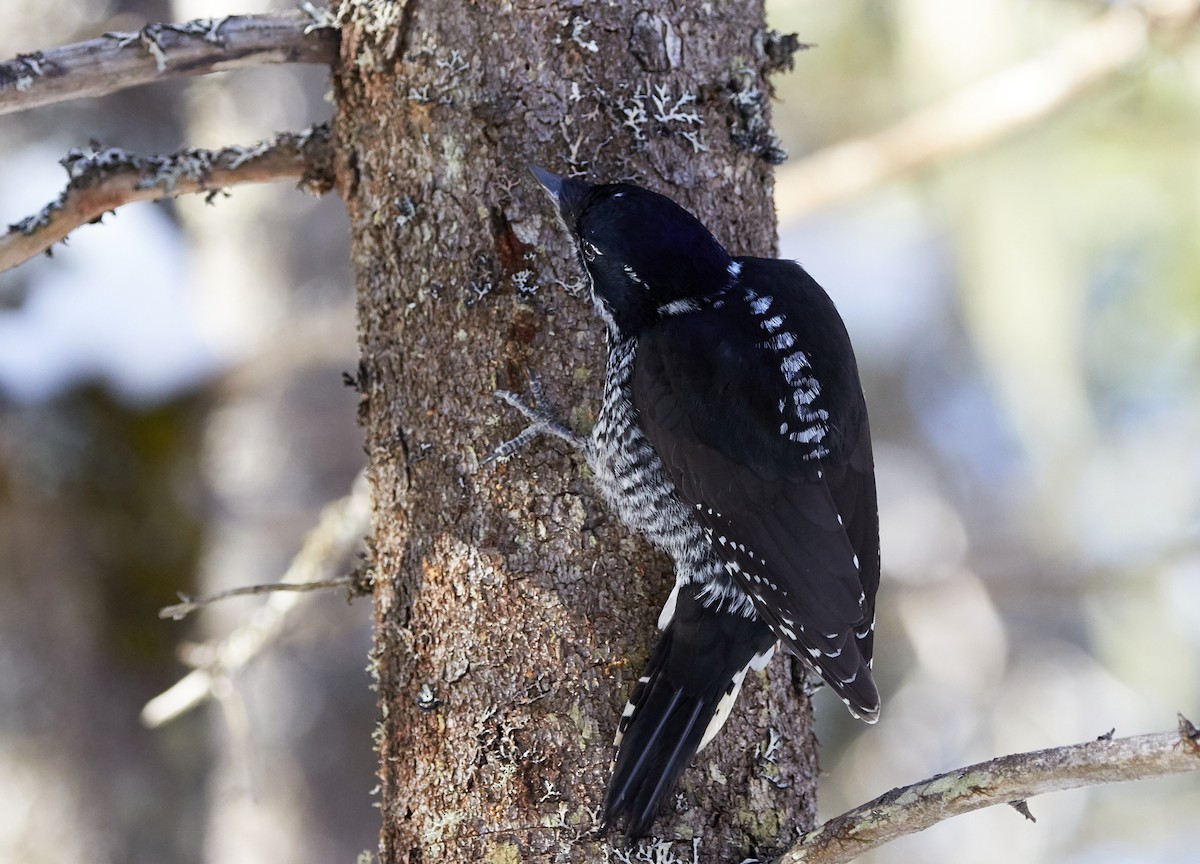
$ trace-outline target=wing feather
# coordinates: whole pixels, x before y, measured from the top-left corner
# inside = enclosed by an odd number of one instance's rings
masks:
[[[869,719],[878,712],[878,698],[869,670],[875,593],[878,583],[878,524],[869,431],[856,368],[844,328],[823,291],[796,266],[762,259],[740,259],[745,264],[742,283],[760,286],[739,296],[736,287],[726,292],[723,304],[745,303],[745,315],[710,306],[659,321],[640,335],[632,392],[640,423],[683,499],[695,509],[717,553],[759,613],[791,651],[813,663],[856,713]],[[767,290],[772,298],[770,339],[752,312]],[[790,369],[781,359],[782,349],[792,358]],[[821,315],[812,315],[813,304],[833,316]],[[827,358],[850,358],[829,364]]]

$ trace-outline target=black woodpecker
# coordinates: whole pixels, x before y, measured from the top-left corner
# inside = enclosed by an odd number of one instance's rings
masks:
[[[858,718],[874,723],[881,704],[871,672],[875,600],[880,571],[877,501],[867,412],[850,339],[831,299],[794,261],[731,256],[694,216],[663,195],[626,183],[593,185],[533,167],[575,243],[597,312],[607,325],[609,351],[602,407],[591,437],[582,441],[511,394],[500,394],[537,422],[496,452],[505,457],[536,434],[549,431],[581,446],[603,495],[625,524],[674,557],[676,582],[659,618],[660,638],[619,722],[615,765],[602,810],[606,826],[623,820],[630,837],[644,836],[693,755],[710,741],[726,720],[748,671],[766,666],[778,643],[815,669]]]

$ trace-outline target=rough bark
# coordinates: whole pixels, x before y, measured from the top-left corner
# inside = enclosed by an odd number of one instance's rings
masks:
[[[767,74],[781,56],[765,32],[760,0],[705,4],[661,4],[654,14],[629,6],[579,7],[574,4],[468,4],[452,0],[410,0],[406,3],[345,2],[338,14],[344,26],[335,126],[342,158],[337,171],[352,223],[362,358],[357,382],[377,510],[374,538],[380,726],[382,861],[602,860],[610,854],[592,828],[607,778],[616,720],[656,636],[654,623],[672,578],[669,562],[608,515],[589,483],[582,460],[559,442],[537,441],[504,466],[479,466],[482,458],[521,423],[491,396],[498,385],[524,391],[530,369],[567,422],[585,432],[596,415],[604,371],[604,331],[574,281],[579,276],[566,239],[524,166],[529,162],[599,180],[629,178],[665,192],[693,209],[735,253],[772,254],[775,240],[770,163],[780,157],[766,114]],[[787,661],[777,662],[747,688],[727,729],[684,776],[676,807],[655,825],[683,860],[732,861],[779,851],[814,820],[815,757],[809,703],[793,685]]]

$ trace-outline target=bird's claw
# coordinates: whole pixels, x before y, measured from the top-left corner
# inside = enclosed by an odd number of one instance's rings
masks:
[[[538,407],[529,406],[518,394],[508,390],[496,390],[493,395],[517,410],[531,423],[516,436],[501,443],[479,464],[484,465],[494,462],[504,462],[531,441],[545,434],[553,435],[565,441],[578,449],[583,449],[586,445],[585,439],[577,435],[556,419],[552,413],[543,407],[547,402],[540,384],[537,379],[529,375],[530,391]]]

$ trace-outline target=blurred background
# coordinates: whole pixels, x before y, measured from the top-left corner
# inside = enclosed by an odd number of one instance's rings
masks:
[[[799,259],[834,296],[856,342],[875,433],[884,557],[877,667],[886,706],[878,727],[858,727],[827,693],[820,694],[823,816],[935,773],[1004,753],[1173,728],[1178,710],[1200,722],[1200,37],[1162,12],[1190,3],[1157,4],[1152,34],[1138,5],[1079,0],[840,0],[769,1],[768,24],[814,44],[777,83],[776,128],[792,158],[776,174],[782,255]],[[376,845],[368,606],[331,592],[298,605],[278,643],[214,687],[215,700],[153,731],[139,723],[142,706],[185,674],[188,644],[226,636],[265,601],[231,600],[181,624],[156,617],[177,591],[201,593],[278,579],[324,503],[346,493],[363,460],[353,394],[339,379],[357,363],[346,222],[337,199],[312,200],[284,185],[240,188],[229,198],[132,205],[44,257],[0,277],[0,860],[19,862],[343,862]],[[329,117],[325,71],[294,66],[216,75],[0,117],[0,221],[14,223],[56,197],[66,178],[56,161],[91,139],[143,153],[251,142]],[[1200,851],[1200,784],[1195,777],[1048,795],[1030,802],[1037,825],[1004,807],[958,818],[860,859],[871,862],[1197,862]],[[163,21],[266,9],[263,0],[17,0],[0,35],[0,57]]]

